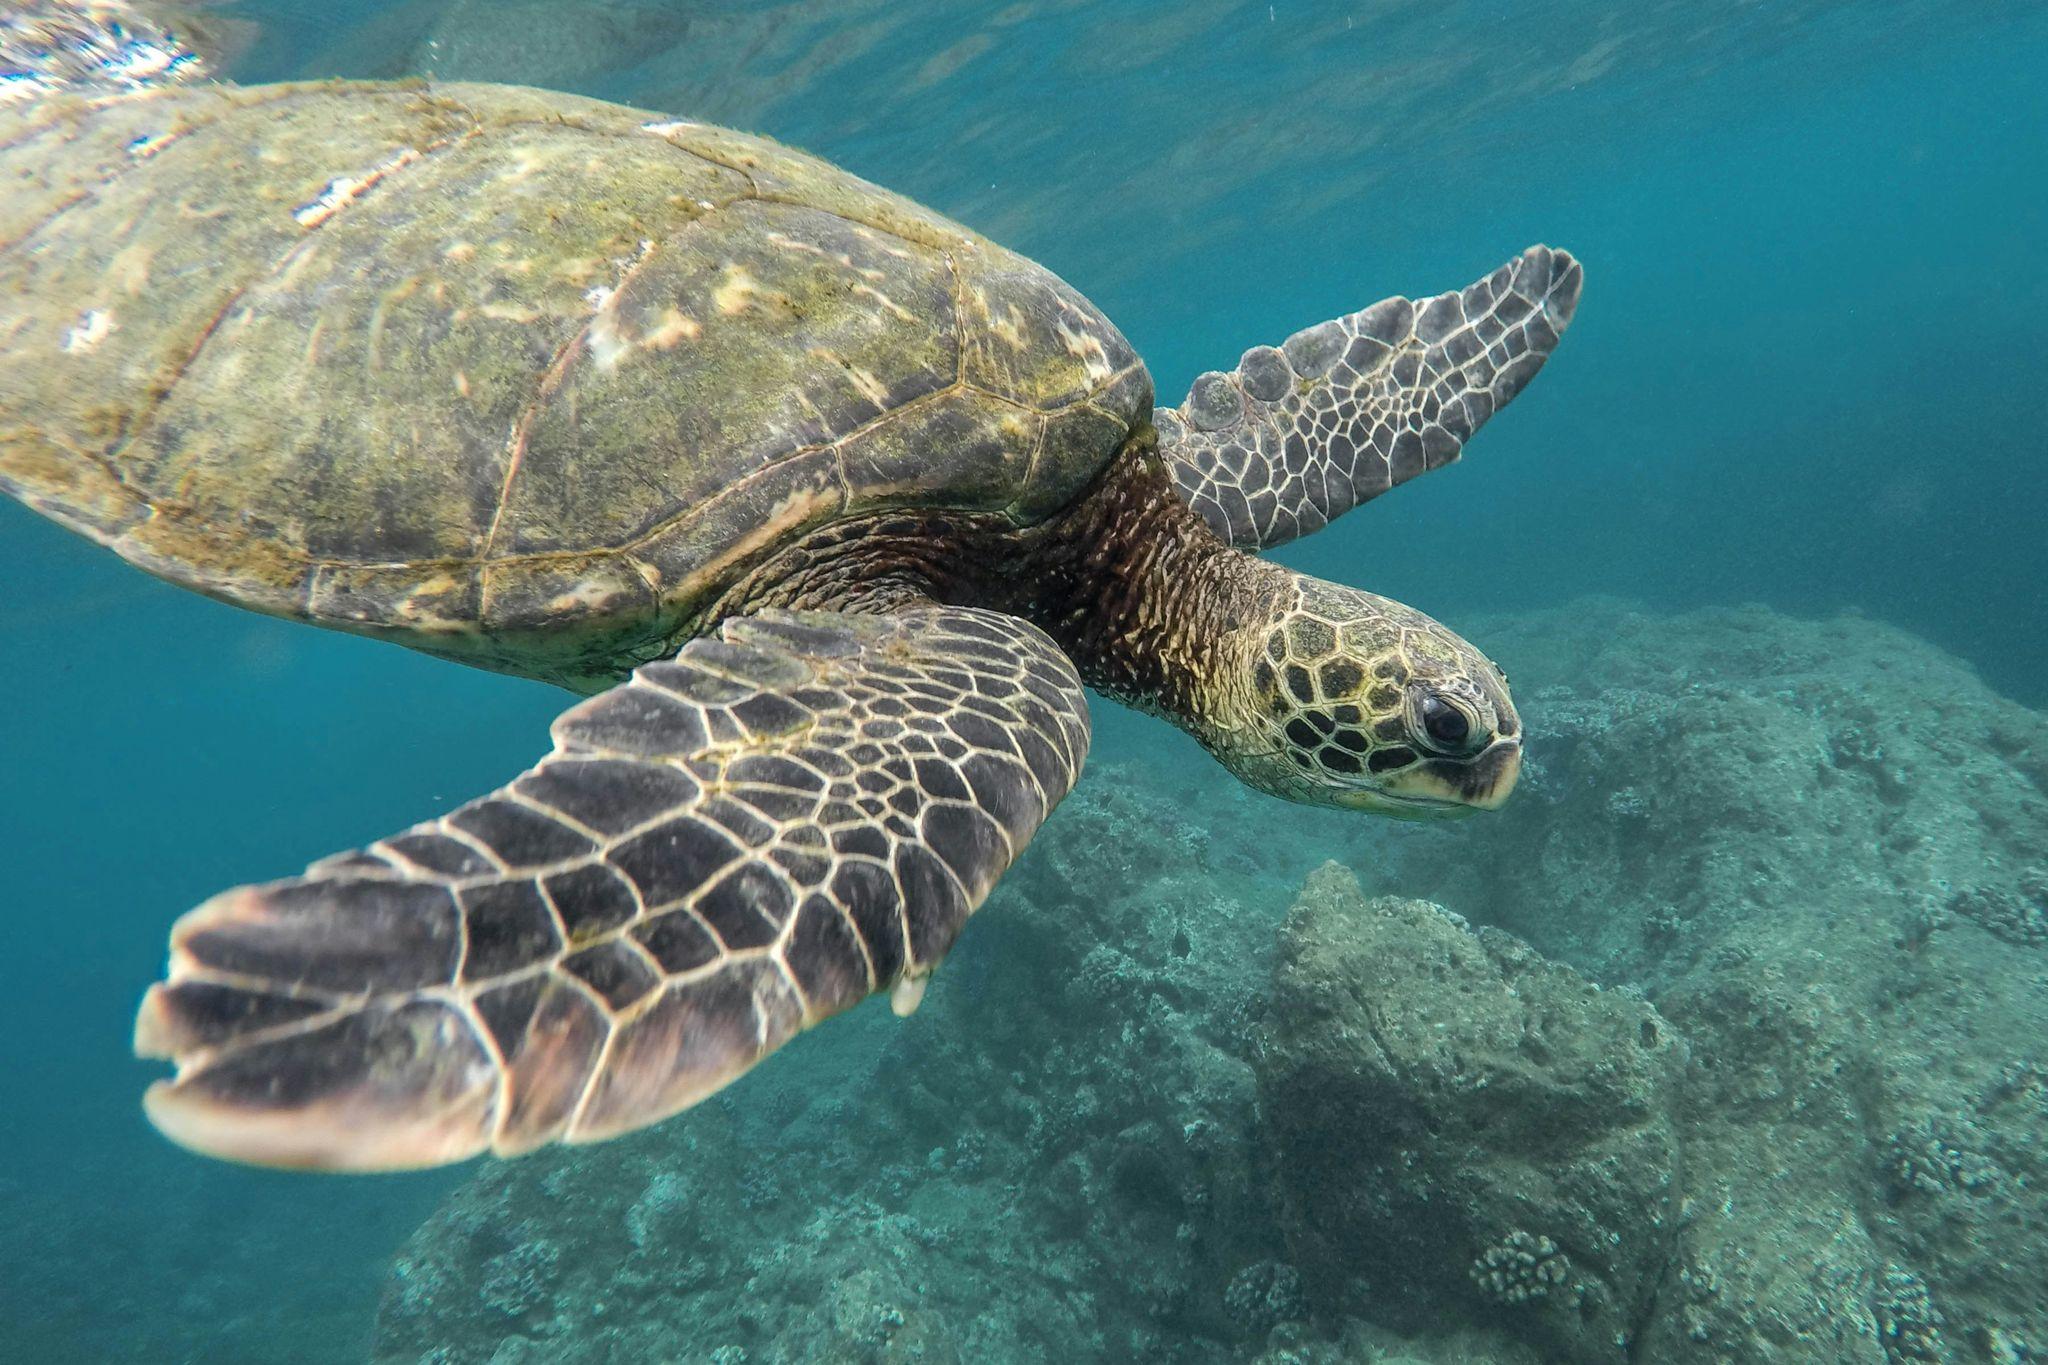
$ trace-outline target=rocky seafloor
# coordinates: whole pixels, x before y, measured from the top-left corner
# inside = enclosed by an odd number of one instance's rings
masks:
[[[2048,1354],[2048,718],[2004,700],[1932,646],[1860,617],[1806,622],[1751,608],[1668,617],[1594,603],[1473,625],[1520,683],[1533,756],[1521,793],[1499,816],[1413,828],[1279,806],[1212,774],[1173,790],[1152,773],[1098,765],[982,911],[910,1020],[873,1004],[808,1038],[702,1108],[630,1139],[482,1166],[397,1255],[376,1326],[379,1361],[417,1363],[1323,1361],[2022,1362]]]

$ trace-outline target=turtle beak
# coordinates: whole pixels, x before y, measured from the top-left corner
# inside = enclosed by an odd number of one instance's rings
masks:
[[[1488,748],[1467,770],[1464,789],[1467,802],[1478,810],[1494,810],[1504,804],[1516,786],[1520,773],[1522,749],[1518,739],[1501,739]]]
[[[1446,815],[1498,809],[1512,793],[1518,779],[1521,763],[1520,739],[1503,736],[1475,757],[1465,760],[1436,759],[1390,777],[1381,791],[1397,802]]]

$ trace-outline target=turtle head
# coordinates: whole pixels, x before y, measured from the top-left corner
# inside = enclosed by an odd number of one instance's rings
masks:
[[[1522,731],[1503,673],[1473,646],[1423,614],[1386,598],[1292,573],[1265,622],[1248,628],[1237,676],[1224,684],[1229,699],[1203,738],[1210,749],[1242,782],[1287,799],[1417,819],[1454,817],[1497,807],[1509,796],[1519,773]]]

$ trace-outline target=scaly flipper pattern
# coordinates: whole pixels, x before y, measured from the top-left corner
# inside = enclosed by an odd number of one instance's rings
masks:
[[[343,1169],[402,1168],[614,1136],[699,1102],[802,1029],[892,985],[908,1008],[974,909],[1078,776],[1090,735],[1084,695],[1071,663],[1029,623],[975,608],[927,608],[883,617],[777,612],[737,621],[566,712],[553,726],[554,753],[500,791],[388,840],[314,864],[302,877],[226,892],[187,914],[174,929],[169,977],[149,991],[137,1023],[137,1051],[176,1061],[178,1075],[151,1088],[149,1114],[175,1140],[211,1154],[265,1164]]]
[[[1569,253],[1538,245],[1465,289],[1418,302],[1396,297],[1297,333],[1279,347],[1261,346],[1245,353],[1236,372],[1200,375],[1180,408],[1156,410],[1155,423],[1180,493],[1219,534],[1243,549],[1271,548],[1321,528],[1339,515],[1404,481],[1457,460],[1467,439],[1536,375],[1572,318],[1582,283],[1582,268]]]

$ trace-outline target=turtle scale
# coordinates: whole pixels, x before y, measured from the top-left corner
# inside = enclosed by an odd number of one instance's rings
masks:
[[[1072,502],[1151,412],[1150,378],[1118,330],[1052,273],[901,197],[765,139],[549,92],[500,87],[324,84],[245,90],[189,86],[112,99],[51,100],[0,147],[0,183],[20,186],[0,220],[0,289],[26,309],[0,333],[0,485],[156,574],[246,606],[391,638],[474,663],[564,682],[601,678],[703,625],[698,612],[751,561],[828,522],[901,507],[966,509],[1036,522]]]

